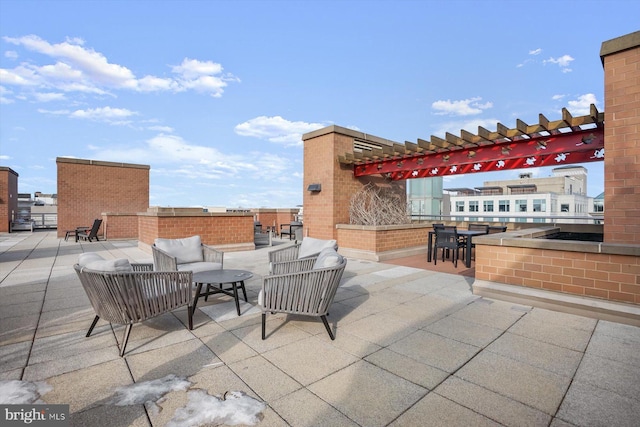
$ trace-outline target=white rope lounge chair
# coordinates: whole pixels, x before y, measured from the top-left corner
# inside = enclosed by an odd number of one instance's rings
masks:
[[[130,264],[127,259],[105,260],[95,253],[86,253],[81,255],[78,263],[74,267],[96,315],[86,335],[89,338],[100,317],[109,322],[126,326],[122,343],[120,347],[120,357],[124,356],[131,329],[133,325],[171,311],[182,306],[188,306],[188,328],[193,330],[192,287],[192,271],[152,272],[153,264]]]
[[[322,250],[326,248],[333,248],[336,252],[338,248],[336,240],[323,240],[310,237],[307,237],[299,243],[272,251],[268,252],[270,271],[271,274],[281,274],[311,269]]]
[[[262,288],[258,297],[258,302],[262,310],[262,339],[266,339],[266,313],[283,313],[317,317],[320,317],[331,339],[335,339],[327,320],[327,316],[347,263],[347,259],[338,254],[333,248],[326,248],[314,260],[311,269],[283,274],[269,275],[264,277]],[[291,261],[301,266],[310,260]]]
[[[154,263],[154,269],[157,271],[186,271],[199,272],[201,271],[223,269],[223,264],[224,252],[202,244],[200,236],[193,236],[188,238],[176,239],[167,239],[157,238],[152,248]]]

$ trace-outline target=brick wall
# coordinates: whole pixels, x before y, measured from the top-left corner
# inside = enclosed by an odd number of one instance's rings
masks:
[[[203,243],[229,251],[254,249],[253,215],[240,213],[215,213],[191,212],[187,207],[175,213],[167,212],[174,210],[171,208],[150,208],[148,212],[140,214],[138,218],[139,242],[151,246],[156,238],[167,238],[171,239],[188,237],[196,235],[200,235]]]
[[[406,185],[405,181],[385,182],[381,177],[370,177],[366,179],[358,179],[354,177],[352,167],[345,167],[338,164],[337,156],[342,155],[346,152],[352,152],[354,140],[378,142],[382,139],[337,126],[331,126],[304,135],[304,176],[303,181],[304,223],[304,234],[312,237],[324,239],[337,239],[336,224],[349,224],[349,209],[351,197],[368,182],[374,182],[392,187],[402,194],[406,194]],[[310,184],[321,184],[321,191],[312,193],[306,190]]]
[[[534,248],[503,246],[493,246],[476,244],[476,279],[567,293],[576,295],[600,298],[615,301],[640,304],[640,257],[627,255],[581,252],[562,251]]]
[[[0,167],[0,232],[8,232],[10,229],[10,222],[17,213],[17,208],[18,202],[17,198],[18,190],[18,173],[7,167]]]
[[[433,230],[432,224],[415,224],[404,226],[361,226],[341,225],[337,230],[337,237],[340,247],[373,252],[378,254],[399,249],[418,247],[425,247],[428,240],[428,232]]]
[[[138,213],[105,213],[102,217],[103,221],[102,228],[106,239],[138,239]]]
[[[611,243],[640,243],[640,31],[619,38],[604,42],[601,51],[605,74],[605,210],[604,241]]]
[[[102,213],[111,212],[118,213],[145,212],[149,206],[149,166],[80,159],[62,158],[57,158],[58,198],[58,237],[63,237],[66,230],[72,230],[79,226],[91,226],[94,219],[102,217]],[[104,232],[101,226],[100,235]]]

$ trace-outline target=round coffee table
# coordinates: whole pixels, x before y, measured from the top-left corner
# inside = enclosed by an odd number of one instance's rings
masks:
[[[218,270],[209,270],[193,273],[193,281],[197,287],[192,310],[195,311],[199,297],[204,296],[206,302],[209,295],[213,294],[222,293],[230,296],[234,298],[238,316],[240,316],[240,310],[238,292],[238,286],[242,289],[245,301],[248,302],[244,281],[254,276],[251,272],[243,270],[229,269],[220,269]],[[202,286],[206,284],[206,291],[202,293]],[[225,288],[224,285],[231,285],[231,288]]]

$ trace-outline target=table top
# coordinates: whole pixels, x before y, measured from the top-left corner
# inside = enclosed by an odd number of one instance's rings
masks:
[[[473,236],[478,235],[482,235],[489,234],[484,231],[480,230],[457,230],[457,234],[460,235]]]
[[[471,236],[482,235],[489,234],[481,230],[467,230],[461,229],[463,230],[457,230],[457,234],[460,235]],[[435,230],[431,230],[430,229],[429,234],[435,234]]]
[[[220,269],[216,270],[209,270],[193,273],[193,281],[196,283],[203,283],[207,284],[216,283],[230,283],[243,281],[250,278],[254,275],[249,271],[233,269]]]

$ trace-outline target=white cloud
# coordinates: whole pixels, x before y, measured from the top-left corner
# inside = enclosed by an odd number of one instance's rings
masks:
[[[542,51],[541,47],[536,49],[532,50],[529,51],[529,55],[539,55]]]
[[[574,61],[574,58],[569,55],[563,55],[563,56],[556,58],[551,57],[548,59],[543,61],[543,65],[544,64],[550,63],[559,65],[563,73],[567,73],[573,71],[569,67],[572,61]]]
[[[483,99],[480,97],[475,97],[469,99],[453,101],[449,100],[439,100],[432,103],[432,108],[436,111],[435,115],[454,115],[461,116],[481,114],[486,109],[491,108],[494,106],[490,101],[483,104],[477,102]]]
[[[554,100],[560,100],[566,97],[566,95],[562,94],[556,94],[558,95],[553,95],[552,98]]]
[[[0,69],[0,80],[7,85],[53,89],[69,92],[82,92],[103,95],[108,94],[110,90],[127,90],[141,92],[150,92],[167,91],[178,92],[192,90],[220,97],[229,81],[240,81],[237,77],[230,74],[223,74],[223,67],[217,63],[186,58],[180,65],[172,67],[172,72],[176,74],[176,78],[165,78],[149,75],[139,78],[126,66],[112,63],[101,53],[84,46],[84,41],[80,39],[68,39],[62,43],[53,44],[35,35],[14,38],[4,37],[7,42],[55,59],[53,64],[36,65],[33,60],[21,64],[11,69]]]
[[[82,110],[77,110],[70,113],[70,117],[75,118],[103,121],[110,121],[114,119],[124,119],[138,114],[127,109],[107,107],[103,107],[101,108],[97,108]]]
[[[282,144],[286,146],[302,146],[302,135],[326,126],[326,124],[301,122],[291,122],[279,116],[268,117],[266,116],[260,116],[240,124],[235,127],[235,132],[242,136],[248,136],[267,140],[274,143]]]
[[[14,51],[10,50],[11,51],[6,51],[4,55],[6,58],[14,60],[18,58],[18,53]]]
[[[0,160],[10,160],[11,158],[10,156],[6,155],[0,155]]]
[[[52,92],[48,93],[37,93],[34,95],[37,101],[39,102],[43,102],[60,101],[65,99],[66,98],[64,94],[62,93],[55,93]]]
[[[146,129],[158,132],[167,133],[173,133],[174,131],[173,127],[165,126],[155,125],[157,126],[150,126]]]
[[[568,101],[568,109],[572,115],[586,115],[590,114],[590,105],[592,104],[597,105],[598,103],[595,95],[591,93],[587,93],[579,96],[576,100],[572,100]]]

